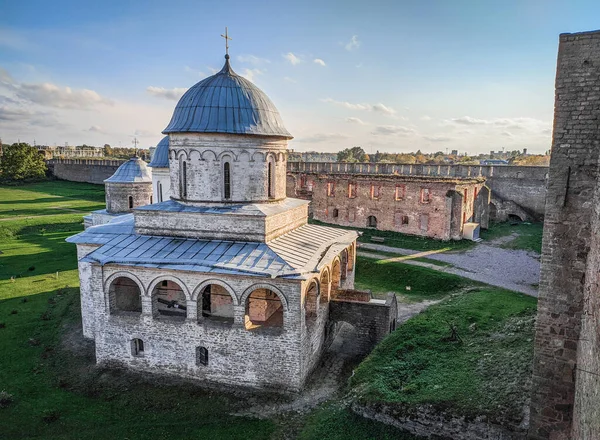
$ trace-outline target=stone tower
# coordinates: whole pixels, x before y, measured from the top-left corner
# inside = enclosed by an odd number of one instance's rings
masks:
[[[600,294],[599,290],[600,250],[600,174],[600,31],[561,35],[558,56],[553,141],[547,195],[542,254],[542,261],[535,345],[530,439],[600,439]]]
[[[152,177],[150,171],[144,161],[138,157],[133,157],[128,161],[121,165],[111,177],[105,180],[106,202],[107,212],[111,214],[116,214],[130,212],[135,208],[152,203]]]

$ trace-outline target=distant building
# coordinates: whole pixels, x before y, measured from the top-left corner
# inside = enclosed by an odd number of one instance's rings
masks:
[[[54,146],[36,145],[35,147],[40,153],[44,155],[45,159],[62,158],[87,158],[102,157],[104,156],[103,149],[99,147],[89,146]]]
[[[451,155],[456,156],[458,156],[459,153],[458,150],[451,150]]]

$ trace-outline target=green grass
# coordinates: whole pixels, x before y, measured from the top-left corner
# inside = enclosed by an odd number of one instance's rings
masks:
[[[65,238],[83,229],[82,214],[103,207],[104,194],[101,186],[52,181],[13,187],[0,186],[0,217],[20,217],[15,220],[0,221],[0,322],[0,386],[15,399],[7,408],[0,408],[0,438],[23,439],[93,440],[110,438],[121,439],[189,439],[193,438],[258,440],[283,438],[288,429],[286,417],[263,420],[231,415],[248,404],[242,398],[199,388],[186,383],[171,382],[164,384],[164,378],[143,380],[138,376],[120,371],[94,368],[93,348],[86,346],[67,351],[61,341],[80,323],[79,286],[75,245],[64,242]],[[399,431],[381,424],[365,420],[345,410],[338,412],[326,408],[315,411],[306,421],[299,420],[302,438],[349,440],[357,438],[354,433],[362,433],[362,438],[410,438],[393,435]],[[81,214],[55,209],[55,207],[82,210]],[[81,336],[76,336],[71,343],[81,344]]]
[[[383,261],[361,256],[357,256],[355,284],[357,288],[370,290],[375,294],[394,292],[401,295],[409,301],[420,301],[426,299],[438,299],[458,290],[466,287],[480,285],[479,283],[451,274],[427,268],[396,262]],[[405,289],[409,286],[410,290]]]
[[[357,415],[347,408],[342,408],[332,404],[325,404],[311,413],[307,419],[307,424],[299,436],[300,440],[348,440],[352,439],[369,440],[417,440],[418,438],[393,427],[366,419]]]
[[[543,223],[519,223],[513,226],[508,222],[502,223],[492,223],[488,230],[481,230],[480,237],[487,241],[509,236],[514,235],[514,237],[499,246],[510,249],[519,249],[531,251],[541,254],[543,227]]]
[[[419,405],[428,404],[464,415],[471,416],[482,414],[518,420],[530,390],[536,299],[520,294],[487,287],[481,290],[454,296],[435,305],[408,321],[385,339],[360,365],[351,379],[351,385],[363,402],[384,402],[408,411]],[[453,342],[447,339],[451,334],[449,323],[455,324],[462,342]]]
[[[354,230],[362,233],[358,240],[359,242],[381,244],[392,247],[422,251],[437,250],[441,249],[462,250],[471,248],[475,243],[468,240],[452,241],[445,241],[422,237],[404,234],[392,231],[383,231],[365,228],[353,228],[326,223],[315,220],[310,220],[310,223],[331,227]],[[373,236],[378,237],[382,237],[386,240],[382,243],[377,243],[370,241]]]

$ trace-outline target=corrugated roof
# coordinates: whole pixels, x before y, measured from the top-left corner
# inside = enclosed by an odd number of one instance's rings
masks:
[[[205,213],[225,215],[232,214],[237,215],[260,216],[265,216],[278,214],[299,206],[306,205],[310,201],[299,199],[287,198],[279,203],[234,203],[219,205],[210,205],[210,204],[195,206],[187,205],[171,200],[139,207],[134,209],[137,211],[155,211],[166,212],[189,213]]]
[[[357,232],[317,225],[305,225],[268,243],[189,239],[169,237],[136,235],[133,231],[133,216],[128,214],[127,219],[120,218],[108,224],[89,228],[85,231],[66,240],[72,243],[102,244],[103,245],[85,257],[83,261],[105,264],[119,264],[190,271],[246,274],[250,275],[276,277],[293,277],[317,270],[324,257],[333,258],[330,249],[334,247],[340,251],[355,240],[357,236]]]
[[[152,182],[151,172],[144,161],[138,157],[132,157],[130,160],[122,164],[113,175],[104,181],[106,183],[135,183]]]
[[[157,145],[152,158],[148,166],[154,168],[169,168],[169,156],[168,158],[169,150],[169,137],[165,136]]]
[[[190,88],[180,99],[174,111],[171,121],[163,132],[164,134],[182,132],[219,133],[241,134],[284,137],[291,139],[292,137],[285,127],[277,109],[268,96],[251,82],[235,73],[230,66],[228,56],[226,56],[226,63],[220,72],[201,81]]]

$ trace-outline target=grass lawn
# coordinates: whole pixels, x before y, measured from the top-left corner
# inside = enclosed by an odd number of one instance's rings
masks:
[[[488,230],[482,230],[480,236],[485,240],[492,240],[513,235],[513,237],[499,246],[511,249],[519,249],[531,251],[541,254],[543,227],[543,223],[519,223],[513,226],[507,221],[502,223],[492,223]]]
[[[363,402],[386,402],[409,410],[420,404],[429,404],[464,415],[486,414],[495,417],[505,417],[519,421],[531,387],[530,383],[536,306],[536,299],[525,295],[482,286],[480,290],[453,296],[435,305],[408,321],[391,334],[360,364],[351,380],[351,385]],[[450,323],[455,325],[460,341],[451,341]]]
[[[357,256],[355,284],[357,288],[370,290],[375,294],[381,294],[389,292],[394,292],[401,295],[406,301],[421,301],[427,299],[439,299],[462,288],[480,285],[479,283],[455,275],[426,268],[406,264],[399,262],[392,262],[373,259],[367,257]],[[408,285],[410,290],[405,289]]]
[[[392,231],[383,231],[366,228],[353,228],[326,223],[315,220],[310,220],[310,223],[339,228],[355,230],[362,233],[358,240],[359,242],[372,243],[371,237],[383,237],[385,241],[377,244],[382,244],[386,246],[422,251],[437,250],[442,249],[457,250],[468,249],[474,246],[474,242],[468,240],[452,241],[444,241],[399,233]]]
[[[67,182],[51,181],[15,187],[0,186],[0,218],[19,217],[0,222],[0,354],[0,390],[12,395],[12,400],[5,407],[0,403],[0,438],[13,439],[150,439],[286,439],[290,429],[287,416],[265,420],[231,415],[246,404],[244,398],[157,378],[146,380],[123,371],[94,368],[93,348],[79,345],[84,341],[77,336],[69,340],[77,349],[66,350],[62,341],[65,335],[76,335],[80,317],[76,248],[63,239],[83,229],[82,214],[104,207],[103,187]],[[363,419],[333,406],[324,406],[313,411],[308,418],[294,421],[293,432],[304,440],[374,438],[410,439],[393,428]],[[64,209],[75,209],[83,213],[75,213]]]

